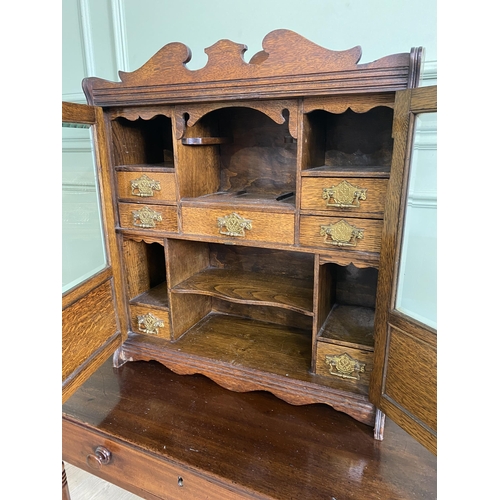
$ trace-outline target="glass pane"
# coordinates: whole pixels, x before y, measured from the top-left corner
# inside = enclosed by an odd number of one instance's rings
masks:
[[[396,309],[421,322],[437,329],[437,112],[416,115],[406,210],[405,214],[401,256],[396,298]]]
[[[106,259],[100,206],[91,128],[88,126],[63,123],[62,134],[62,289],[63,293],[95,274],[106,266]]]

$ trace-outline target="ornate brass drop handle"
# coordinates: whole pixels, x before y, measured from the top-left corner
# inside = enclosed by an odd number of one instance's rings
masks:
[[[162,217],[160,213],[153,210],[150,207],[146,206],[140,209],[132,211],[133,223],[134,226],[142,228],[154,228],[157,222],[162,222]]]
[[[217,225],[219,229],[219,233],[223,235],[234,237],[245,237],[245,230],[252,230],[252,221],[244,218],[235,212],[230,214],[222,217],[217,217]]]
[[[139,331],[148,334],[155,335],[159,335],[159,328],[164,327],[164,321],[156,317],[152,314],[148,312],[147,314],[143,315],[137,315],[138,327]]]
[[[355,247],[358,239],[363,239],[364,235],[364,230],[355,227],[342,219],[335,224],[323,225],[320,226],[320,235],[324,237],[324,241],[325,243],[340,247],[347,246]]]
[[[160,182],[149,177],[145,173],[142,176],[136,179],[130,181],[131,189],[131,195],[141,197],[154,197],[154,191],[160,191],[161,187]]]
[[[325,355],[325,364],[328,366],[330,374],[343,378],[358,380],[360,379],[359,373],[365,371],[366,364],[359,361],[353,358],[347,353],[344,353],[340,355]]]
[[[337,186],[333,185],[329,188],[324,188],[322,197],[326,202],[326,207],[334,207],[343,209],[348,208],[359,208],[360,204],[360,200],[366,200],[367,189],[358,187],[353,185],[344,179]]]

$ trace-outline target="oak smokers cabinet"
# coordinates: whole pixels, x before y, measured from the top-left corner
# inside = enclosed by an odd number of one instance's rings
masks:
[[[393,303],[403,224],[414,115],[436,110],[436,87],[418,88],[421,48],[359,65],[360,47],[338,52],[322,48],[290,31],[278,30],[265,36],[262,50],[245,63],[245,46],[223,39],[207,49],[208,62],[201,70],[186,69],[191,51],[181,43],[169,43],[135,72],[120,73],[120,83],[87,77],[83,84],[89,105],[63,104],[63,121],[90,124],[94,127],[101,198],[109,265],[101,272],[63,296],[63,396],[64,400],[113,352],[116,366],[136,360],[156,360],[178,374],[203,374],[231,391],[265,390],[294,405],[323,403],[375,428],[375,437],[381,440],[385,413],[435,453],[436,449],[436,331],[398,312]]]

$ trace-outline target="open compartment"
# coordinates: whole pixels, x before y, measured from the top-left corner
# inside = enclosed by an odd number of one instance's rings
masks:
[[[332,263],[326,263],[319,266],[319,289],[323,291],[317,313],[316,357],[314,365],[314,372],[320,375],[337,377],[361,383],[368,386],[373,363],[375,305],[378,271],[374,268],[358,268],[351,264],[344,266]]]
[[[124,263],[131,322],[130,329],[136,333],[150,334],[170,339],[170,328],[169,305],[166,278],[166,268],[164,247],[162,243],[152,241],[148,242],[124,238],[123,243],[123,259]]]
[[[323,110],[315,110],[304,114],[304,137],[303,144],[305,161],[302,166],[302,176],[332,175],[359,176],[388,176],[391,164],[393,144],[392,133],[393,111],[390,107],[378,106],[359,114],[349,109],[342,113],[334,113]]]
[[[275,371],[279,365],[280,372],[286,369],[307,373],[310,366],[313,305],[314,257],[310,254],[179,240],[167,240],[169,291],[172,313],[172,334],[176,340],[175,348],[183,352],[219,360],[231,361],[236,359],[246,367]]]
[[[245,204],[265,204],[292,210],[295,204],[297,144],[290,134],[288,119],[283,123],[277,123],[262,111],[245,107],[226,107],[208,112],[192,125],[187,127],[178,147],[179,163],[179,186],[181,197],[185,200],[195,198],[199,201],[218,203]],[[288,116],[286,109],[282,116]]]
[[[173,154],[173,135],[171,118],[163,115],[158,115],[150,119],[138,118],[134,120],[123,117],[117,117],[111,121],[113,158],[115,167],[134,166],[174,169]]]

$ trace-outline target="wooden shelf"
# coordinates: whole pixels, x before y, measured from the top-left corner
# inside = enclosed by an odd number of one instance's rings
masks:
[[[181,202],[192,206],[210,204],[230,204],[239,207],[258,207],[264,209],[276,209],[280,211],[293,211],[295,208],[295,193],[293,192],[278,195],[259,193],[250,193],[245,191],[233,192],[221,191],[193,198],[184,198]]]
[[[231,143],[233,141],[229,138],[223,137],[196,137],[192,138],[182,138],[181,141],[183,145],[196,146],[214,145]]]
[[[119,165],[115,166],[115,171],[125,171],[123,172],[132,171],[148,171],[153,170],[161,172],[175,172],[175,170],[173,162],[162,162],[160,163],[150,163],[152,164],[144,163],[139,164]]]
[[[211,296],[232,302],[238,303],[277,307],[301,313],[309,316],[313,316],[313,285],[311,281],[283,276],[236,271],[224,269],[208,268],[182,282],[172,289],[172,293],[198,294]]]
[[[166,282],[164,282],[130,300],[130,304],[137,305],[141,305],[158,307],[168,309],[169,307],[168,301],[167,286]]]
[[[336,176],[341,177],[366,177],[389,178],[390,174],[390,166],[371,166],[367,167],[359,166],[336,166],[324,165],[319,167],[309,168],[301,171],[301,177],[334,177]]]
[[[375,311],[371,308],[358,306],[340,305],[334,305],[319,334],[318,341],[337,344],[367,350],[373,351],[374,345],[374,319]]]

